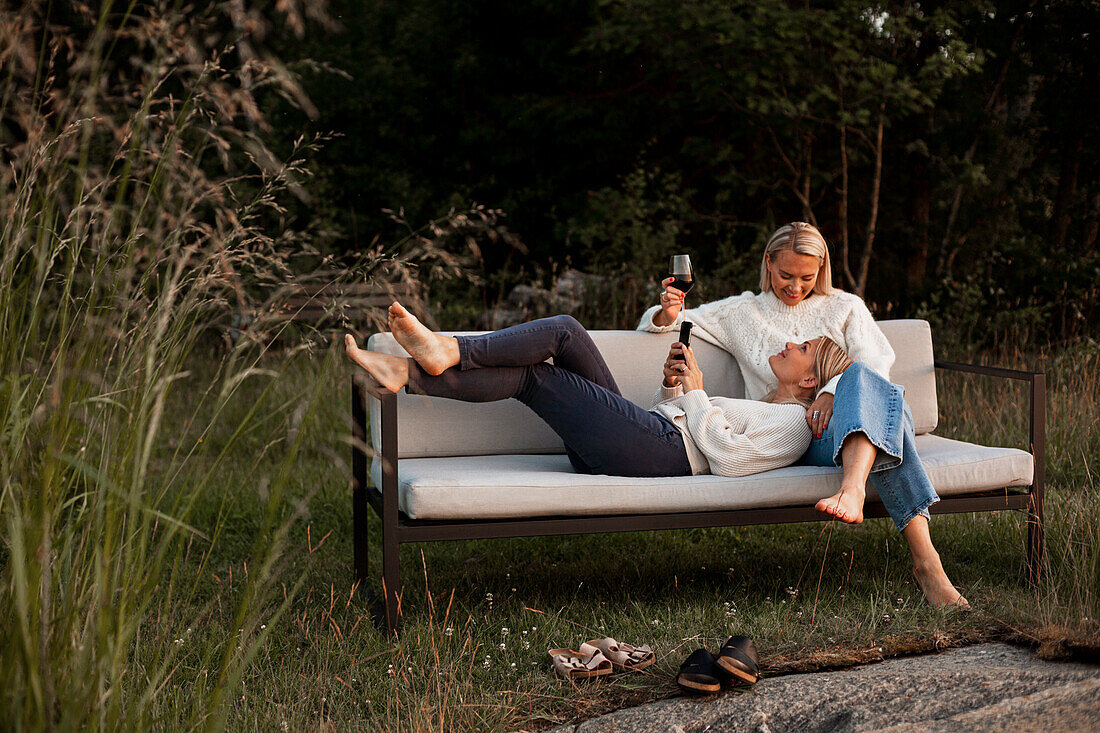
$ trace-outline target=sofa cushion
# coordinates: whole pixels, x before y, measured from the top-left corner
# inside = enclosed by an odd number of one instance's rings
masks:
[[[794,466],[740,478],[705,476],[666,478],[634,478],[574,474],[565,455],[488,455],[459,457],[406,459],[399,462],[399,508],[414,519],[481,519],[517,517],[680,512],[741,509],[812,504],[839,489],[840,469],[803,466]],[[947,496],[995,488],[1031,485],[1033,469],[1032,455],[1018,449],[985,447],[930,435],[917,437],[918,451],[940,496]],[[371,468],[375,486],[381,486],[381,467],[376,457]],[[874,497],[873,486],[867,492]]]
[[[398,396],[398,441],[400,458],[499,454],[531,454],[564,453],[564,447],[557,435],[525,406],[513,400],[492,403],[470,404],[447,399],[406,394],[403,390]],[[659,334],[634,331],[590,331],[591,335],[626,398],[647,409],[662,378],[662,368],[670,346],[678,337],[677,333]],[[704,387],[711,394],[738,397],[744,396],[744,384],[737,362],[722,349],[698,340],[694,348],[704,375]],[[401,356],[408,356],[389,333],[370,336],[368,349]],[[373,448],[380,451],[380,403],[372,398],[369,402]]]
[[[892,381],[905,387],[905,398],[912,412],[916,435],[933,432],[938,424],[938,411],[931,330],[927,321],[912,319],[877,321],[877,323],[895,351],[895,359],[890,375]]]

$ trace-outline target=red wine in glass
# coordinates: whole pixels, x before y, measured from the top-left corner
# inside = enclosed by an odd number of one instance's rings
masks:
[[[671,257],[669,271],[670,276],[675,280],[669,285],[681,291],[685,294],[691,290],[695,283],[694,274],[689,255],[677,255]]]

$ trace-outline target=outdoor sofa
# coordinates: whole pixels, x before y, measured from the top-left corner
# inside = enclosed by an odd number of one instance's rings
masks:
[[[353,470],[354,569],[360,588],[374,593],[368,575],[368,506],[381,517],[382,591],[378,612],[390,630],[399,628],[401,592],[399,546],[409,542],[729,526],[826,520],[812,506],[839,488],[841,470],[829,467],[793,466],[739,478],[712,477],[638,478],[573,473],[558,436],[518,401],[476,404],[380,390],[363,370],[355,369],[352,392],[354,429]],[[942,501],[930,508],[934,514],[1007,510],[1027,511],[1026,563],[1031,580],[1038,581],[1043,552],[1045,377],[1040,373],[934,361],[930,326],[922,320],[890,320],[878,322],[897,354],[890,378],[903,387],[914,418],[919,454]],[[977,445],[937,436],[938,408],[935,374],[937,367],[1030,383],[1029,450]],[[624,396],[647,409],[660,379],[662,364],[676,335],[629,331],[591,331],[592,336],[608,364]],[[710,395],[743,396],[743,381],[737,362],[726,352],[697,338],[693,344]],[[391,354],[406,355],[389,333],[372,335],[367,348]],[[883,517],[887,515],[869,484],[865,517]],[[366,444],[368,414],[371,451]]]

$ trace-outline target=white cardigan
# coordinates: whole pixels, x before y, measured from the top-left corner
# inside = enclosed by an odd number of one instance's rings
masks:
[[[861,298],[836,289],[830,296],[812,295],[794,306],[786,306],[771,292],[755,294],[750,291],[689,309],[682,309],[673,324],[663,327],[654,325],[653,318],[661,306],[654,306],[643,314],[637,329],[652,332],[667,332],[677,328],[684,319],[694,323],[693,334],[728,351],[736,358],[744,378],[746,397],[757,401],[777,386],[767,358],[784,349],[787,342],[799,343],[821,336],[828,336],[846,351],[852,360],[866,363],[872,370],[888,379],[895,354]],[[821,391],[834,392],[838,378],[834,378]]]

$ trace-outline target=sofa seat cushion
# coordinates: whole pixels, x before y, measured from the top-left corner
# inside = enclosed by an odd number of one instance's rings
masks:
[[[399,465],[399,509],[413,519],[483,519],[565,515],[590,515],[708,511],[800,505],[810,505],[839,489],[840,469],[825,467],[793,466],[741,478],[706,476],[666,478],[637,478],[574,474],[564,454],[525,455],[519,454],[401,459]],[[1032,455],[1019,449],[986,447],[930,435],[917,436],[918,451],[940,496],[1031,484],[1033,470]],[[381,467],[377,457],[372,464],[372,478],[376,486],[381,486]],[[868,486],[869,496],[874,496],[873,487]]]

